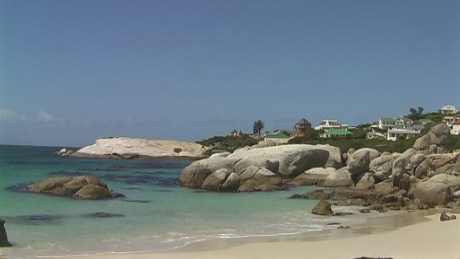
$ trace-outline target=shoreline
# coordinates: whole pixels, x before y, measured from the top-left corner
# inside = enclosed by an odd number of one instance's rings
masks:
[[[456,259],[460,258],[460,220],[455,220],[444,222],[439,221],[440,210],[433,210],[424,211],[402,211],[369,219],[362,225],[353,226],[349,229],[336,229],[282,236],[234,238],[211,240],[193,243],[181,248],[172,250],[151,252],[147,251],[119,253],[113,253],[85,255],[40,257],[66,259],[78,258],[91,259],[117,259],[126,258],[130,259],[163,258],[169,259],[186,258],[198,258],[202,259],[213,258],[273,258],[277,257],[290,258],[347,258],[354,258],[363,256],[374,257],[413,258],[451,258]]]

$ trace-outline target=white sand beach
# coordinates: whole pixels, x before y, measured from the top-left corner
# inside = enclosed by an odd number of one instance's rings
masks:
[[[325,240],[301,241],[282,241],[272,242],[268,241],[256,242],[250,242],[236,246],[232,246],[224,248],[208,248],[203,250],[162,252],[163,253],[136,253],[78,256],[78,258],[91,259],[120,259],[124,258],[133,259],[175,259],[179,258],[204,259],[210,258],[234,259],[249,258],[253,259],[278,258],[356,258],[364,256],[377,258],[384,257],[403,259],[418,259],[427,258],[460,259],[460,219],[442,222],[439,220],[440,212],[427,217],[426,221],[396,229],[372,234],[362,234],[357,236],[347,237],[341,232],[350,230],[333,230],[338,232],[337,238],[333,237]],[[68,259],[77,257],[64,257],[61,259]]]

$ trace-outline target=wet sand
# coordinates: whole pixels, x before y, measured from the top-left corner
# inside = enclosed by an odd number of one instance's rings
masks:
[[[230,259],[243,258],[263,259],[270,258],[355,258],[364,256],[371,257],[412,258],[445,258],[460,259],[460,219],[441,222],[439,218],[440,212],[432,211],[421,212],[401,212],[394,215],[370,219],[364,225],[352,226],[348,229],[335,229],[327,231],[315,232],[289,236],[281,236],[257,238],[222,239],[196,243],[178,250],[163,252],[149,252],[108,254],[59,257],[63,259],[77,258],[92,259],[151,259],[163,258],[168,259],[188,258],[197,259],[226,258]]]

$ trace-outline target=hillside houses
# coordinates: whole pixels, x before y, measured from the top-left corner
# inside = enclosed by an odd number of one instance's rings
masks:
[[[460,112],[454,105],[447,105],[442,107],[438,113],[434,113],[422,114],[423,108],[419,108],[419,113],[415,117],[413,113],[405,116],[391,116],[381,117],[368,128],[359,127],[361,128],[351,127],[347,124],[342,123],[336,119],[324,119],[316,126],[312,127],[312,124],[304,118],[300,119],[294,126],[293,130],[269,132],[265,133],[264,138],[267,141],[275,142],[278,144],[283,144],[296,137],[305,137],[311,139],[348,138],[381,138],[393,141],[411,138],[415,137],[420,134],[426,127],[434,123],[439,123],[442,119],[451,129],[451,134],[456,135],[460,135]]]
[[[406,117],[402,116],[397,116],[395,117],[382,117],[378,119],[377,123],[371,126],[372,132],[368,133],[368,138],[384,138],[394,141],[400,139],[405,139],[409,138],[414,137],[420,133],[430,121],[428,120],[414,122],[414,121]]]

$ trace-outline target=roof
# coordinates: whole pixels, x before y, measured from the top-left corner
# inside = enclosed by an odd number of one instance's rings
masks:
[[[310,121],[309,123],[305,118],[301,118],[303,119],[299,120],[296,125],[311,125]]]
[[[430,119],[419,119],[419,123],[425,123],[423,124],[432,123],[434,122]]]
[[[327,120],[323,120],[319,125],[335,125],[339,126],[342,124],[337,120],[333,120],[325,119]]]
[[[407,129],[392,129],[388,131],[388,133],[392,133],[407,134],[418,134],[421,132],[417,130]]]
[[[279,132],[270,133],[266,133],[265,132],[264,137],[269,138],[289,138],[291,137],[287,134],[283,132],[277,131]]]
[[[383,117],[379,119],[384,123],[388,123],[393,124],[395,123],[395,119],[393,118],[387,117]]]
[[[354,134],[346,129],[341,129],[341,128],[339,129],[333,129],[325,130],[325,132],[324,133],[328,135],[350,135]]]
[[[443,110],[450,109],[456,110],[457,109],[455,105],[446,105],[442,107]]]

